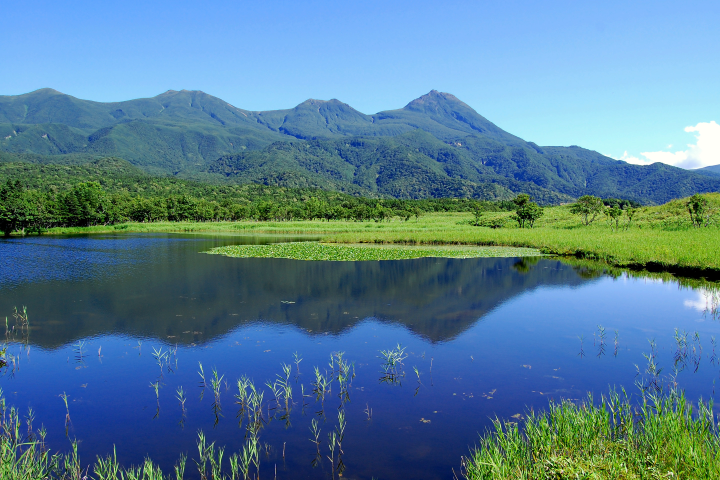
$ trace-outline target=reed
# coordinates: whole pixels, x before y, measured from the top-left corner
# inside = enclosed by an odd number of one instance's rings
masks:
[[[81,363],[84,362],[84,350],[85,342],[83,341],[78,341],[78,343],[73,345],[73,350],[75,354],[75,358],[77,362]]]
[[[200,377],[199,387],[201,388],[200,399],[201,400],[203,399],[205,391],[207,384],[203,367],[201,362],[198,362],[199,366],[199,369],[198,374]]]
[[[522,429],[517,423],[495,419],[493,428],[481,437],[479,445],[470,456],[462,460],[462,473],[466,479],[513,479],[596,478],[600,479],[683,478],[703,479],[720,478],[720,441],[717,424],[714,419],[712,402],[698,401],[695,411],[682,393],[665,395],[643,394],[638,406],[633,405],[625,392],[621,395],[612,390],[607,396],[602,396],[598,405],[590,394],[584,402],[577,404],[569,401],[551,402],[548,409],[540,413],[529,412]]]
[[[605,354],[606,344],[605,342],[606,336],[605,328],[601,325],[598,325],[598,342],[599,340],[597,357],[600,358]]]
[[[293,354],[294,362],[296,366],[296,371],[297,375],[300,375],[299,366],[300,362],[303,360],[301,356],[297,353],[299,352],[294,352]]]
[[[619,332],[617,329],[613,332],[615,333],[614,338],[614,357],[617,357],[618,353],[619,341]]]
[[[367,418],[367,421],[371,421],[372,419],[372,409],[370,408],[368,403],[366,403],[366,407],[363,413],[365,413]]]
[[[186,398],[182,386],[181,386],[177,388],[176,393],[176,398],[181,406],[181,410],[184,417],[186,410],[185,411],[185,406]]]
[[[154,418],[158,418],[159,416],[160,411],[159,396],[159,392],[160,384],[157,380],[156,382],[150,382],[150,387],[153,388],[156,395],[157,405],[156,412]]]
[[[398,343],[395,349],[383,350],[380,351],[382,361],[381,366],[381,371],[382,375],[380,379],[381,383],[400,384],[401,378],[405,376],[403,369],[403,361],[407,358],[407,354],[405,354],[405,347],[401,347]]]
[[[111,454],[104,457],[98,456],[93,464],[82,465],[78,451],[78,444],[75,440],[70,443],[70,450],[67,454],[51,453],[44,445],[45,433],[43,428],[30,436],[24,432],[23,423],[31,428],[32,421],[22,421],[16,408],[8,407],[0,389],[0,478],[11,480],[184,480],[187,456],[181,454],[171,474],[166,475],[149,457],[141,465],[124,467],[118,461],[116,448]],[[214,443],[208,443],[203,433],[199,431],[197,443],[197,459],[193,459],[197,469],[197,475],[202,480],[237,480],[250,478],[250,465],[259,468],[259,452],[257,437],[248,438],[241,452],[229,458],[230,473],[223,471],[224,448],[217,448]],[[65,402],[67,411],[67,394],[61,396]],[[28,419],[35,415],[28,413]],[[259,478],[259,471],[254,478]]]
[[[156,362],[160,370],[160,376],[163,377],[163,370],[166,365],[169,371],[171,371],[170,364],[170,350],[164,351],[162,347],[156,350],[153,346],[153,351],[152,355]]]
[[[218,376],[217,370],[213,367],[212,371],[212,375],[211,382],[213,392],[217,403],[219,403],[220,399],[220,391],[223,378],[224,380],[224,375]],[[204,376],[203,379],[204,382]]]

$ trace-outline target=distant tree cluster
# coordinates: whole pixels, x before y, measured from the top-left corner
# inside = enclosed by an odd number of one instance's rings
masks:
[[[586,195],[579,198],[576,203],[570,205],[570,213],[581,216],[581,221],[583,225],[588,226],[602,215],[606,217],[612,230],[619,230],[623,215],[628,219],[624,225],[628,229],[640,204],[631,200],[627,200],[612,198],[604,200],[598,197],[590,195]]]

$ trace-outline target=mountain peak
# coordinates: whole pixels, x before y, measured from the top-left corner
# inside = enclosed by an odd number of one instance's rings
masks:
[[[36,90],[20,96],[27,96],[48,95],[64,95],[63,93],[51,88],[42,88]]]
[[[336,99],[325,100],[315,99],[310,98],[297,106],[307,105],[311,106],[336,105],[344,105],[349,107],[350,106]]]
[[[433,89],[428,93],[408,103],[405,108],[413,110],[423,110],[429,106],[443,104],[451,104],[460,105],[467,108],[472,108],[453,95],[448,93],[438,91]]]

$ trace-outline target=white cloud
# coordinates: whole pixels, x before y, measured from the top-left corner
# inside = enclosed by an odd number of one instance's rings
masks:
[[[627,151],[619,159],[633,164],[644,165],[660,162],[686,169],[693,169],[720,164],[720,125],[714,121],[697,123],[697,125],[685,127],[685,131],[689,133],[695,133],[696,143],[687,145],[688,149],[674,152],[667,151],[645,152],[640,153],[644,159],[629,155]],[[668,149],[673,147],[669,144]]]
[[[695,291],[695,299],[686,299],[684,302],[684,306],[705,314],[710,314],[713,318],[717,318],[718,313],[720,313],[720,292],[701,288]]]

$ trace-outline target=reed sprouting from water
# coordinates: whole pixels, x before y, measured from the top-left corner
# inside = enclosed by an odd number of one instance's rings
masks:
[[[395,349],[384,350],[380,350],[382,362],[381,366],[382,370],[382,376],[379,380],[384,383],[395,384],[400,384],[400,379],[405,376],[403,369],[403,360],[407,358],[407,354],[404,353],[405,348],[398,344]]]
[[[17,307],[14,308],[12,316],[15,323],[11,325],[6,316],[5,318],[5,323],[6,329],[5,336],[7,341],[19,341],[27,345],[29,341],[29,317],[27,312],[27,308],[23,306],[20,312]]]
[[[615,332],[614,343],[614,356],[617,357],[619,344],[619,332],[616,328]]]
[[[315,377],[315,381],[311,383],[314,392],[316,396],[316,400],[320,400],[324,406],[325,395],[330,392],[331,382],[326,375],[320,372],[320,370],[316,365],[314,368]]]
[[[66,436],[68,436],[69,430],[70,424],[71,426],[71,421],[69,411],[68,400],[68,396],[64,391],[63,394],[59,395],[59,397],[63,399],[64,404],[66,408],[65,425],[65,430]],[[4,397],[2,400],[2,405],[4,410]],[[0,389],[0,397],[2,393]]]
[[[222,417],[222,408],[220,398],[220,394],[221,390],[222,382],[224,378],[224,374],[219,376],[216,368],[214,366],[212,370],[211,384],[214,396],[214,399],[212,405],[212,410],[215,417],[215,421],[214,426],[218,425],[220,417]],[[203,379],[204,382],[204,376]]]
[[[602,357],[605,353],[606,345],[606,333],[605,329],[602,325],[598,325],[598,351],[597,356],[598,358]]]
[[[300,362],[303,360],[301,356],[297,353],[299,352],[294,352],[293,356],[295,365],[296,365],[296,375],[299,375],[300,374],[299,367]]]
[[[160,370],[160,377],[163,377],[163,370],[166,365],[169,372],[173,372],[170,365],[170,356],[171,350],[164,351],[162,347],[156,350],[153,346],[153,357]]]
[[[481,438],[480,443],[469,458],[463,459],[462,470],[466,479],[572,478],[720,478],[720,441],[717,424],[714,419],[712,402],[698,401],[695,411],[682,393],[672,392],[667,395],[643,393],[639,406],[634,406],[627,396],[611,391],[608,396],[602,396],[598,406],[590,395],[583,403],[577,404],[569,401],[551,402],[548,409],[541,413],[530,412],[522,429],[516,422],[494,421],[494,428]]]
[[[156,382],[150,382],[149,386],[153,389],[156,395],[157,405],[156,413],[154,417],[154,418],[158,418],[159,416],[160,407],[159,400],[159,394],[160,384],[157,380]]]
[[[73,349],[75,356],[75,360],[79,363],[85,362],[84,361],[84,357],[85,353],[84,349],[85,343],[84,341],[78,341],[78,343],[73,345]]]

